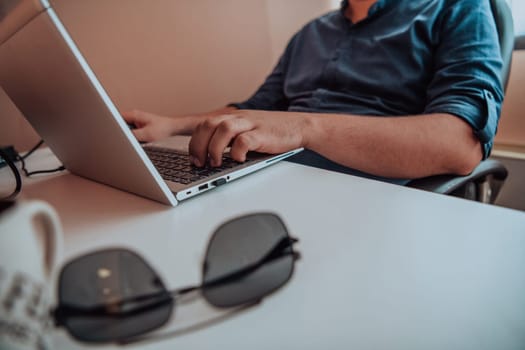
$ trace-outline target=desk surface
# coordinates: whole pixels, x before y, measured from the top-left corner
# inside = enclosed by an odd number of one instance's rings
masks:
[[[127,247],[139,252],[160,272],[168,286],[174,288],[199,283],[200,265],[209,236],[218,225],[229,218],[248,213],[261,211],[278,213],[285,221],[292,234],[300,239],[297,249],[304,256],[297,263],[294,276],[286,286],[257,306],[201,330],[137,347],[149,349],[352,349],[524,349],[525,343],[525,213],[485,205],[284,162],[171,208],[81,178],[68,173],[26,181],[21,198],[46,200],[54,206],[61,218],[65,234],[65,258],[107,246]],[[180,306],[167,329],[180,329],[217,313],[198,300],[194,304]],[[28,163],[31,168],[54,167],[57,161],[46,151],[41,151]],[[61,331],[56,333],[56,349],[84,349]],[[0,179],[6,179],[6,171],[0,171]]]

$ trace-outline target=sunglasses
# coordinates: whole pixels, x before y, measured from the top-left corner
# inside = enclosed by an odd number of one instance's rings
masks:
[[[153,268],[137,254],[125,249],[108,249],[82,256],[71,261],[63,268],[59,276],[58,295],[59,304],[54,312],[55,325],[65,328],[72,337],[79,341],[93,343],[129,343],[140,340],[141,336],[165,325],[173,313],[176,301],[188,293],[198,291],[209,304],[217,308],[227,308],[255,304],[284,285],[292,277],[295,261],[301,256],[292,249],[297,240],[290,237],[282,220],[274,214],[260,213],[237,218],[222,224],[213,234],[209,241],[202,267],[202,281],[200,285],[169,291]]]

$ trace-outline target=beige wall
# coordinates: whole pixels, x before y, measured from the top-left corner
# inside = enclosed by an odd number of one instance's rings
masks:
[[[138,108],[166,115],[182,114],[206,111],[249,96],[269,73],[289,38],[308,20],[329,10],[330,1],[315,0],[191,0],[56,0],[52,2],[65,25],[119,109],[124,110]],[[21,150],[29,148],[38,138],[1,90],[0,93],[0,144],[14,144]]]

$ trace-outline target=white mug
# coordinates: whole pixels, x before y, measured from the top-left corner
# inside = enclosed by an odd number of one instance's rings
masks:
[[[0,349],[21,350],[52,349],[50,331],[53,323],[49,311],[55,300],[54,288],[57,263],[62,249],[62,235],[60,223],[57,214],[51,206],[41,201],[21,201],[0,212]]]

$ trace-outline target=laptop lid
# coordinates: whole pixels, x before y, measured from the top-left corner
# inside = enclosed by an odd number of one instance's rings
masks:
[[[47,0],[1,0],[0,5],[0,85],[54,153],[72,173],[170,205],[177,205],[177,200],[148,158],[142,148],[129,129],[116,108]]]

